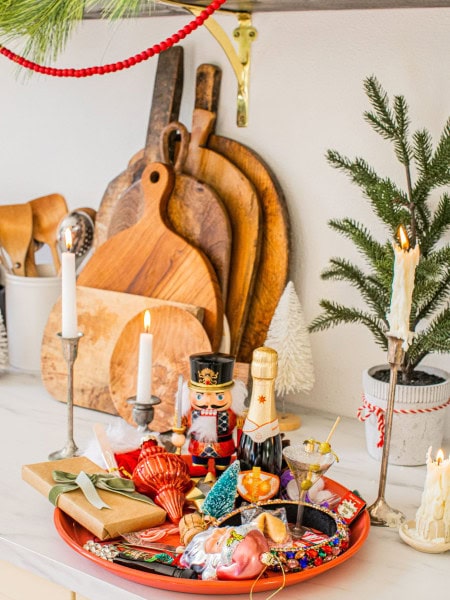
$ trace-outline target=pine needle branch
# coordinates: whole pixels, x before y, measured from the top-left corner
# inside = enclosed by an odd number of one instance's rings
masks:
[[[400,224],[406,226],[412,247],[419,241],[421,258],[415,274],[415,282],[409,326],[416,334],[405,356],[405,371],[410,372],[429,352],[450,352],[450,317],[449,312],[450,282],[450,246],[445,239],[450,229],[450,195],[444,190],[437,203],[431,203],[431,192],[450,184],[450,120],[448,118],[435,150],[430,134],[423,128],[409,135],[410,124],[407,104],[403,96],[395,96],[391,105],[388,95],[373,75],[365,80],[364,87],[372,108],[364,114],[364,118],[377,133],[393,144],[395,156],[405,169],[406,189],[402,189],[388,178],[381,178],[364,158],[358,157],[352,160],[335,150],[328,150],[325,157],[331,166],[344,172],[370,202],[375,215],[388,228],[389,238],[385,243],[380,243],[372,236],[369,228],[349,218],[330,220],[328,226],[353,242],[369,267],[368,273],[344,259],[331,258],[328,268],[321,275],[323,279],[346,281],[356,288],[372,313],[348,307],[326,300],[319,302],[323,312],[309,325],[310,332],[321,331],[343,323],[361,323],[371,331],[377,344],[386,350],[386,316],[389,310],[394,260],[392,242]],[[412,179],[412,171],[416,176],[415,184]]]
[[[362,297],[371,308],[379,319],[384,322],[387,329],[389,327],[386,315],[386,306],[389,302],[390,294],[390,289],[385,288],[375,279],[367,275],[355,265],[343,259],[335,258],[330,258],[330,267],[321,274],[322,279],[327,280],[333,279],[348,282],[359,291]]]
[[[405,367],[410,370],[414,370],[421,361],[430,353],[450,353],[450,307],[448,304],[445,309],[436,317],[426,329],[417,334],[406,356]]]
[[[386,332],[381,321],[370,314],[355,308],[349,308],[340,304],[326,300],[321,300],[320,305],[324,312],[314,319],[308,328],[310,332],[316,332],[323,331],[340,324],[353,324],[357,323],[365,325],[371,332],[375,338],[377,344],[381,346],[384,350],[387,350],[387,341]]]

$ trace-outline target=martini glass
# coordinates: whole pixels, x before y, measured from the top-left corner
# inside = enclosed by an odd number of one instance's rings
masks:
[[[324,474],[335,461],[335,455],[331,452],[322,452],[317,449],[315,444],[308,441],[302,444],[299,444],[286,447],[283,451],[283,455],[290,469],[298,487],[299,493],[299,501],[296,521],[295,525],[290,523],[290,531],[293,538],[298,539],[302,537],[306,530],[302,525],[305,499],[307,492],[318,479]]]

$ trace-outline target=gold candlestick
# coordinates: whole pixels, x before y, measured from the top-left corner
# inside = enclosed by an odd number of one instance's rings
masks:
[[[68,367],[67,400],[67,441],[65,446],[60,450],[54,452],[49,455],[49,460],[56,460],[77,456],[78,448],[73,438],[73,371],[74,363],[77,357],[78,351],[78,343],[83,334],[79,333],[75,338],[66,338],[62,336],[62,333],[58,333],[62,343],[63,355]]]
[[[370,516],[371,524],[375,526],[393,527],[398,528],[405,519],[405,515],[396,509],[390,507],[387,503],[384,497],[386,485],[387,472],[392,426],[398,370],[402,363],[403,359],[402,339],[396,337],[388,336],[388,360],[390,367],[390,376],[388,400],[385,417],[385,431],[379,484],[378,499],[367,508]]]

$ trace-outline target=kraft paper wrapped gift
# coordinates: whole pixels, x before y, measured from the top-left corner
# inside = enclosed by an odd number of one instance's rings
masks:
[[[94,507],[86,498],[80,488],[63,494],[58,497],[57,506],[101,540],[117,537],[121,534],[160,525],[165,521],[166,512],[158,506],[130,498],[120,494],[101,489],[95,488],[102,500],[112,508],[98,508]],[[105,473],[107,472],[85,457],[75,457],[61,460],[26,465],[22,465],[22,479],[47,497],[52,487],[56,484],[52,476],[53,471],[64,471],[69,473],[78,474],[82,471],[88,474]]]

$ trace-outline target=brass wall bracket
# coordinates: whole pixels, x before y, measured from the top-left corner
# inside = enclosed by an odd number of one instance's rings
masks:
[[[257,39],[257,31],[252,25],[250,13],[242,12],[234,13],[238,21],[238,25],[233,32],[233,37],[237,46],[236,50],[227,34],[221,26],[213,17],[209,17],[203,24],[214,37],[222,47],[232,67],[236,77],[238,86],[237,97],[237,118],[236,122],[239,127],[245,127],[248,125],[249,103],[249,81],[251,49],[251,44]],[[172,4],[179,6],[191,12],[194,16],[198,16],[202,12],[203,8],[190,5],[175,1],[167,0],[162,0],[163,3]]]

